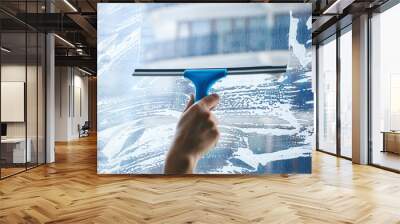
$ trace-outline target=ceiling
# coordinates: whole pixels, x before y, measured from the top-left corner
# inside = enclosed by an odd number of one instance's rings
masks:
[[[79,66],[94,73],[96,72],[96,36],[97,26],[97,3],[104,2],[136,2],[127,0],[123,1],[113,0],[47,0],[47,5],[45,0],[24,1],[18,0],[1,0],[0,5],[0,19],[3,32],[11,32],[15,34],[7,34],[7,38],[12,40],[21,41],[16,33],[28,28],[42,32],[55,32],[58,36],[55,41],[56,65],[60,65]],[[320,39],[329,34],[329,28],[333,27],[337,21],[346,17],[350,17],[349,21],[351,22],[351,17],[367,10],[372,9],[386,2],[387,0],[295,0],[288,1],[276,0],[260,1],[256,0],[250,2],[271,2],[312,3],[313,15],[313,24],[312,31],[314,44]],[[222,0],[222,2],[230,2],[232,1]],[[167,1],[156,1],[159,2],[169,2]],[[240,0],[236,2],[244,2]]]

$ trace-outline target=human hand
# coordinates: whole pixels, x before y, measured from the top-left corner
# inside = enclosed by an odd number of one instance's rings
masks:
[[[164,170],[165,174],[187,174],[192,172],[201,156],[207,152],[213,147],[215,146],[219,138],[219,131],[217,125],[217,120],[215,116],[211,111],[212,109],[216,107],[219,102],[219,96],[216,94],[212,94],[205,97],[198,102],[194,104],[194,97],[192,95],[178,123],[174,140],[167,156]]]

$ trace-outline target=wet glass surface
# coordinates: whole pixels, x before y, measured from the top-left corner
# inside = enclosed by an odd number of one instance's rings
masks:
[[[218,145],[200,160],[196,169],[196,173],[311,173],[311,153],[314,111],[311,70],[311,5],[273,4],[179,4],[154,4],[150,7],[143,5],[99,4],[99,13],[98,81],[99,89],[98,114],[98,173],[145,174],[162,173],[165,157],[173,137],[176,124],[190,95],[194,90],[192,83],[182,77],[131,77],[135,68],[193,68],[258,66],[271,65],[288,65],[288,72],[280,74],[262,74],[229,76],[217,82],[210,91],[220,94],[221,102],[215,110],[220,126],[221,136]],[[125,18],[122,23],[111,25],[114,20]],[[221,8],[229,9],[222,13],[218,13]]]

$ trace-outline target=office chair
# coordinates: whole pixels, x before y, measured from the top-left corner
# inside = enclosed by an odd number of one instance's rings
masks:
[[[90,124],[89,126],[89,121],[85,121],[85,122],[80,128],[80,125],[78,125],[79,133],[79,138],[83,137],[87,137],[89,134]]]

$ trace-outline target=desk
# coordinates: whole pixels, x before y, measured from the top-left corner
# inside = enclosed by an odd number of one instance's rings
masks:
[[[6,139],[1,139],[2,151],[1,153],[3,158],[9,163],[20,163],[31,162],[31,140],[29,137],[27,140],[28,145],[27,143],[26,152],[25,149],[25,138],[4,138]]]
[[[390,152],[398,154],[400,154],[400,131],[385,131],[380,133],[383,133],[383,148],[382,152]]]

